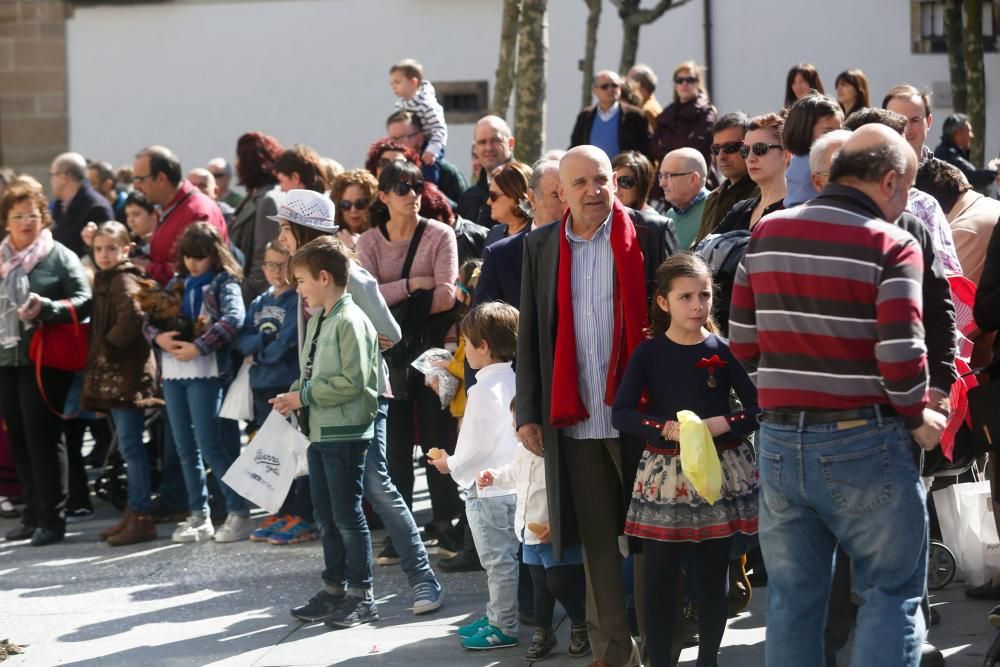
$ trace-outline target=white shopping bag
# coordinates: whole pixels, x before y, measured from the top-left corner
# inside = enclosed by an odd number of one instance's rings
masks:
[[[240,421],[248,421],[253,419],[253,396],[251,388],[249,375],[251,362],[244,360],[233,382],[227,392],[219,413],[219,417]]]
[[[305,459],[308,440],[278,412],[273,410],[248,445],[222,478],[233,490],[270,513],[277,513],[284,501],[299,467],[299,459]]]
[[[945,544],[954,552],[959,570],[967,586],[978,586],[988,581],[994,574],[1000,574],[1000,545],[994,519],[989,480],[980,482],[956,484],[934,493],[934,503]]]

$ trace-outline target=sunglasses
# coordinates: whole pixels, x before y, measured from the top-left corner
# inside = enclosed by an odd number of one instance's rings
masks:
[[[731,142],[726,142],[723,144],[711,144],[711,153],[716,156],[721,153],[730,154],[738,153],[744,144],[742,141],[735,141]]]
[[[750,146],[744,145],[740,148],[740,154],[745,160],[749,156],[751,152],[758,157],[764,157],[772,149],[783,149],[783,146],[778,144],[770,144],[762,142],[751,144]]]
[[[488,195],[488,199],[490,203],[494,203],[501,197],[505,196],[505,193],[490,190]]]
[[[351,211],[353,209],[360,211],[367,209],[370,203],[368,199],[364,198],[361,198],[353,201],[349,200],[342,200],[338,202],[338,206],[344,211]]]
[[[388,191],[399,196],[406,196],[411,190],[418,196],[422,195],[424,188],[424,181],[418,181],[413,183],[403,182],[396,183]]]
[[[674,76],[674,83],[679,85],[687,83],[688,84],[694,84],[698,82],[698,78],[694,76],[689,76],[685,77],[681,76]]]
[[[619,188],[624,189],[631,189],[636,186],[637,182],[636,177],[630,176],[624,175],[626,176],[620,176],[617,181]]]
[[[620,84],[611,82],[607,82],[602,84],[596,85],[597,88],[603,90],[616,89],[620,88]]]

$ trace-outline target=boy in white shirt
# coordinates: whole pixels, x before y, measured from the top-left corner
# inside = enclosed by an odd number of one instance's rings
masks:
[[[514,490],[496,487],[476,488],[478,472],[487,469],[499,469],[512,461],[518,446],[508,408],[515,392],[515,375],[511,364],[517,348],[518,311],[510,305],[498,302],[488,302],[473,308],[462,321],[461,330],[465,340],[466,359],[477,372],[477,383],[469,390],[465,414],[454,455],[432,451],[430,455],[439,454],[439,458],[429,460],[443,475],[450,473],[455,481],[466,493],[466,513],[477,551],[488,578],[489,599],[486,616],[458,629],[464,648],[480,650],[508,647],[518,645],[518,541],[514,529],[516,498]]]

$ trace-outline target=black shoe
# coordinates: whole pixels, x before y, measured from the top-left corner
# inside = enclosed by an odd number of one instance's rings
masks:
[[[386,540],[386,541],[382,549],[376,557],[376,564],[380,566],[392,566],[400,563],[401,559],[394,547],[391,538]]]
[[[475,551],[461,551],[452,557],[443,559],[438,562],[438,566],[442,571],[449,572],[470,572],[483,570],[478,555]]]
[[[32,537],[36,529],[35,527],[22,523],[15,528],[9,531],[5,535],[5,540],[12,541],[24,540]]]
[[[530,662],[542,660],[549,656],[553,649],[557,645],[557,641],[552,631],[549,629],[536,628],[524,657],[526,661]]]
[[[1000,585],[994,585],[992,579],[979,586],[965,589],[965,595],[970,598],[977,599],[1000,600]]]
[[[996,628],[1000,629],[1000,604],[999,606],[994,607],[989,614],[988,619],[991,625]]]
[[[325,590],[320,590],[305,604],[291,610],[291,614],[297,619],[308,622],[314,622],[324,620],[334,613],[337,607],[344,599],[344,594],[337,595],[330,593]]]
[[[939,650],[930,643],[924,642],[922,648],[920,664],[921,667],[944,667],[945,663],[944,657],[940,650]]]
[[[60,541],[64,539],[65,532],[48,528],[38,527],[34,532],[31,538],[31,546],[45,546]]]
[[[337,629],[349,628],[379,620],[379,615],[374,599],[363,599],[352,596],[346,596],[338,606],[331,616],[324,621],[325,626]]]

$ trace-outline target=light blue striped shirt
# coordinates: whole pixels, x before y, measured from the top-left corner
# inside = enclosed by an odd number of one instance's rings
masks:
[[[612,409],[604,403],[614,324],[614,297],[615,281],[613,256],[610,241],[611,215],[608,216],[591,240],[583,239],[572,232],[570,224],[566,224],[566,234],[572,254],[571,266],[572,273],[573,310],[580,396],[590,415],[589,419],[565,429],[566,436],[577,439],[618,438],[618,431],[612,427]]]

